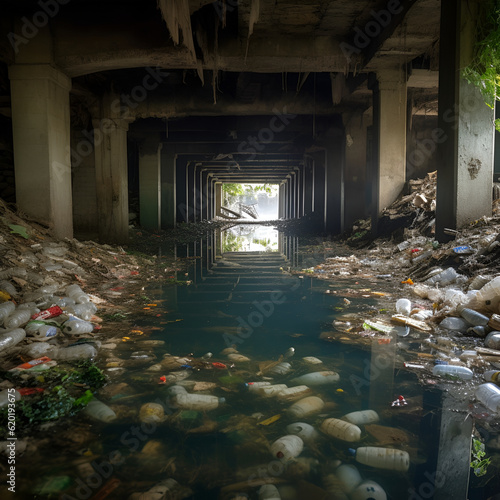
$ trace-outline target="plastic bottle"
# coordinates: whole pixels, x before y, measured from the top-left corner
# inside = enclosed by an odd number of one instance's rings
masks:
[[[14,297],[18,295],[16,288],[8,281],[4,280],[0,280],[0,291],[4,291],[12,297]]]
[[[254,392],[258,392],[261,387],[267,387],[271,385],[271,382],[267,381],[258,381],[256,382],[249,382],[244,384],[244,387],[249,390],[247,391]]]
[[[267,371],[269,375],[284,375],[291,371],[291,364],[287,362],[282,362]]]
[[[187,394],[187,391],[185,387],[178,385],[173,385],[168,388],[166,392],[167,392],[168,395],[173,396],[180,394]]]
[[[349,494],[362,482],[362,478],[358,470],[354,465],[346,464],[342,464],[335,470],[335,474],[340,482],[340,488],[344,493]]]
[[[261,396],[266,397],[270,397],[275,396],[284,390],[288,388],[287,385],[283,384],[275,384],[277,385],[262,386],[258,388],[257,389],[258,394]]]
[[[281,497],[279,492],[276,486],[272,484],[264,484],[259,488],[258,495],[258,499],[261,500],[281,500]],[[244,498],[249,498],[245,496]]]
[[[14,329],[24,325],[31,319],[32,312],[27,308],[18,308],[10,314],[4,321],[5,328],[10,329]]]
[[[426,284],[438,284],[441,286],[445,286],[451,284],[455,282],[459,275],[454,268],[450,267],[445,270],[437,274],[426,280]]]
[[[310,396],[300,400],[296,402],[288,409],[288,413],[295,418],[302,418],[311,414],[321,411],[325,404],[323,400],[316,396]]]
[[[14,303],[9,301],[5,302],[0,304],[0,324],[2,324],[7,317],[14,312],[15,308],[16,308]]]
[[[391,448],[387,448],[367,446],[368,447],[360,447],[355,450],[349,448],[349,452],[354,455],[357,462],[377,468],[399,471],[408,471],[410,463],[410,458],[408,453],[404,451]]]
[[[490,383],[486,383],[480,385],[475,392],[476,397],[490,410],[496,412],[500,412],[500,388],[494,384]]]
[[[270,449],[272,455],[277,458],[287,461],[300,455],[303,449],[304,444],[301,438],[296,435],[291,434],[282,437],[273,442]]]
[[[0,391],[0,408],[7,406],[7,404],[12,402],[21,399],[21,394],[16,390],[15,389],[13,393],[11,388],[10,392],[8,389],[7,389],[3,389],[5,390]]]
[[[91,333],[94,328],[93,324],[87,321],[75,319],[72,320],[70,319],[63,324],[63,332],[67,334],[80,334]]]
[[[283,359],[287,359],[294,356],[295,352],[295,348],[291,347],[287,349],[283,355]]]
[[[76,304],[74,300],[69,297],[63,296],[65,297],[60,297],[55,301],[55,305],[57,305],[62,308],[73,306]]]
[[[290,381],[296,385],[300,385],[315,386],[327,384],[332,384],[338,382],[340,378],[338,373],[331,371],[322,371],[318,372],[314,372],[303,375],[295,378]]]
[[[500,382],[500,371],[496,370],[487,370],[483,375],[484,379],[489,382],[497,383]]]
[[[97,351],[93,345],[89,344],[75,344],[63,348],[59,348],[51,354],[53,359],[64,361],[70,361],[84,359],[89,359],[93,358],[97,355]]]
[[[34,340],[39,341],[46,341],[50,340],[58,335],[60,331],[57,327],[49,325],[43,324],[32,333],[30,335]]]
[[[442,328],[455,331],[466,332],[469,326],[467,322],[464,319],[450,316],[443,319],[439,325]]]
[[[319,436],[319,434],[313,426],[307,423],[301,422],[295,422],[297,423],[290,424],[286,427],[287,433],[299,436],[306,444],[314,442]]]
[[[302,358],[303,361],[309,364],[316,365],[324,363],[319,359],[315,357],[311,356],[307,356]]]
[[[361,436],[361,429],[357,426],[346,421],[334,418],[328,418],[321,423],[320,430],[326,434],[335,438],[350,442],[354,442],[359,440]]]
[[[375,423],[379,421],[379,416],[376,411],[372,410],[364,410],[362,411],[357,411],[349,413],[343,416],[342,419],[350,423],[357,425],[365,425]]]
[[[141,406],[139,413],[139,420],[144,423],[159,423],[163,421],[165,416],[164,413],[164,409],[162,405],[157,403],[146,403]]]
[[[491,280],[492,279],[481,275],[477,275],[479,276],[474,277],[470,284],[469,285],[469,290],[479,290]]]
[[[471,332],[476,336],[481,338],[485,338],[489,329],[489,327],[481,326],[474,326],[476,327],[469,328],[466,333],[471,333]]]
[[[92,399],[83,411],[85,414],[94,419],[103,422],[108,423],[116,419],[117,417],[114,411],[108,406],[100,401],[96,399]]]
[[[66,310],[72,314],[88,322],[97,311],[97,307],[93,303],[89,302],[87,303],[80,303],[70,306],[66,306]]]
[[[65,291],[66,294],[78,304],[86,303],[90,302],[90,299],[88,295],[81,289],[79,285],[75,284],[68,286]]]
[[[500,332],[498,331],[491,331],[486,337],[484,341],[484,345],[488,348],[497,350],[500,349]]]
[[[217,408],[221,404],[225,402],[225,399],[210,395],[196,394],[191,394],[187,393],[185,394],[178,394],[174,396],[173,401],[176,406],[181,409],[186,410],[194,410],[199,411],[212,410]]]
[[[278,393],[277,398],[281,401],[291,401],[302,398],[308,395],[312,392],[310,388],[304,385],[299,385],[301,386],[296,386],[289,388],[284,389]]]
[[[486,316],[470,308],[462,308],[460,312],[461,317],[465,319],[468,323],[474,326],[486,326],[489,321],[489,317]]]
[[[23,340],[26,336],[25,329],[17,328],[0,334],[0,351],[12,347],[16,345]]]
[[[486,284],[481,288],[479,290],[475,298],[481,306],[485,306],[489,309],[493,310],[497,313],[497,307],[500,300],[500,276],[497,276]]]
[[[441,364],[434,366],[432,371],[433,375],[446,376],[457,377],[463,380],[471,380],[473,376],[473,372],[468,368],[464,366],[448,365],[444,365]]]
[[[247,362],[252,361],[248,357],[238,353],[232,353],[227,355],[228,359],[233,362]]]
[[[351,493],[350,498],[352,500],[387,500],[387,495],[383,488],[377,483],[373,481],[364,481]]]
[[[411,307],[411,301],[407,299],[403,298],[399,299],[396,303],[396,310],[398,314],[402,314],[406,316],[409,316],[412,308]]]

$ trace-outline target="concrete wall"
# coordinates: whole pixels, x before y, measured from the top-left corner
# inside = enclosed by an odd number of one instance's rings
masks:
[[[437,155],[437,145],[432,135],[433,131],[438,127],[438,119],[437,115],[416,115],[412,117],[412,124],[407,136],[407,179],[412,179],[423,178],[427,173],[432,172],[438,169],[439,163]]]

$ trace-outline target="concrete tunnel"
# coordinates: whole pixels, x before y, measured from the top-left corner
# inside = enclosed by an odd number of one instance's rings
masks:
[[[479,5],[464,0],[356,1],[177,0],[107,1],[85,0],[1,1],[5,11],[0,22],[0,108],[3,144],[12,143],[15,184],[13,199],[21,212],[52,228],[58,237],[97,234],[102,242],[124,243],[128,240],[130,192],[137,191],[141,226],[151,229],[168,229],[179,223],[213,219],[220,209],[222,183],[279,183],[279,217],[285,219],[313,217],[324,234],[340,234],[359,218],[371,216],[374,230],[381,210],[391,204],[403,190],[407,180],[438,170],[436,239],[446,240],[445,228],[456,229],[491,212],[494,165],[494,114],[477,90],[462,78],[460,70],[471,56]]]

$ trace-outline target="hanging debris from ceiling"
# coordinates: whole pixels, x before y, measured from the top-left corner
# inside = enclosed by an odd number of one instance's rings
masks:
[[[246,61],[248,53],[249,46],[249,42],[250,38],[253,33],[254,25],[258,22],[260,15],[260,0],[252,0],[251,5],[249,21],[249,28],[247,40],[247,44],[245,56],[245,61]]]
[[[332,104],[336,105],[340,104],[346,86],[345,77],[342,73],[330,73],[331,84],[332,100]]]
[[[192,30],[189,4],[189,0],[158,0],[158,6],[175,45],[179,45],[181,32],[182,34],[182,43],[188,50],[196,67],[200,80],[204,83],[203,69],[201,62],[197,58],[194,43]]]

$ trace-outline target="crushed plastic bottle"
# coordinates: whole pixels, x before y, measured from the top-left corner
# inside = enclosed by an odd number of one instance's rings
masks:
[[[480,385],[475,392],[476,397],[490,410],[496,412],[500,412],[500,389],[497,385],[490,383],[486,383]]]
[[[410,300],[404,298],[400,299],[396,302],[396,310],[398,314],[402,314],[406,316],[409,316],[412,309],[411,302]]]
[[[26,336],[25,330],[21,328],[16,328],[0,334],[0,351],[1,351],[14,346],[21,342]]]

